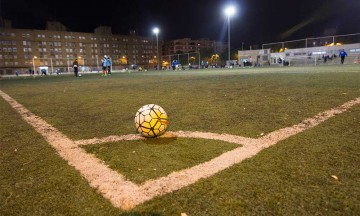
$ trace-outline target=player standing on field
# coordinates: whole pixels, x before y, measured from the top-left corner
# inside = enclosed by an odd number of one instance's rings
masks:
[[[107,65],[107,74],[110,75],[111,73],[111,62],[110,57],[107,57],[106,61]]]
[[[102,66],[103,76],[106,76],[107,74],[107,58],[105,55],[102,62]]]
[[[347,56],[347,53],[343,50],[345,49],[342,49],[339,54],[339,55],[341,58],[341,64],[343,64],[346,56]]]
[[[76,58],[75,61],[73,63],[74,73],[77,78],[78,76],[78,65],[79,67],[78,62]]]

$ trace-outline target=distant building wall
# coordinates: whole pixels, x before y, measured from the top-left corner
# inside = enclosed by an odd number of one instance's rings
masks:
[[[210,49],[214,50],[214,53],[220,53],[226,49],[227,45],[226,43],[220,42],[215,41],[204,38],[196,40],[194,40],[190,38],[184,38],[182,39],[178,39],[165,42],[163,48],[163,55],[172,55],[180,53],[185,53],[198,52],[202,49]]]
[[[39,66],[47,66],[52,70],[60,69],[64,71],[72,71],[72,63],[77,57],[80,65],[95,70],[101,66],[101,60],[104,55],[110,56],[114,67],[119,68],[129,67],[130,64],[136,64],[146,68],[154,67],[156,64],[155,58],[157,54],[157,49],[155,37],[146,37],[134,35],[117,35],[109,34],[108,28],[103,29],[96,33],[73,32],[53,30],[15,29],[9,28],[0,28],[0,74],[15,74],[16,69],[22,73],[26,73],[30,69],[38,70]],[[159,40],[159,48],[164,43]],[[63,29],[60,25],[55,28]]]

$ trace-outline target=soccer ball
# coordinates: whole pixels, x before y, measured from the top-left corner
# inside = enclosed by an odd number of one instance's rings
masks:
[[[145,105],[138,110],[135,116],[135,126],[137,130],[142,136],[152,138],[152,137],[156,137],[161,135],[166,131],[168,124],[167,118],[168,118],[166,113],[163,108],[157,105],[153,104],[147,104],[149,105]]]

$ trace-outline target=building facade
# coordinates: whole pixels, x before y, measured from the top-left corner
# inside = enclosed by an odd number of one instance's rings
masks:
[[[66,72],[72,70],[72,63],[77,58],[82,69],[94,71],[101,67],[101,61],[104,55],[110,56],[113,66],[113,70],[127,68],[131,65],[135,64],[146,68],[153,67],[157,64],[157,50],[155,37],[144,37],[136,35],[112,35],[110,27],[100,27],[96,29],[94,33],[74,32],[66,31],[66,29],[62,24],[49,22],[46,30],[24,29],[16,29],[9,27],[0,27],[0,75],[9,74],[13,74],[17,71],[21,73],[26,73],[31,69],[37,71],[40,66],[47,66],[50,73],[58,70]],[[159,48],[163,45],[159,42]]]
[[[220,53],[224,51],[226,49],[227,45],[226,43],[214,41],[213,40],[205,39],[194,40],[190,38],[184,38],[182,39],[178,39],[165,42],[163,48],[163,55],[172,55],[184,53],[189,53],[198,52],[202,49],[210,49],[214,51],[214,53]]]

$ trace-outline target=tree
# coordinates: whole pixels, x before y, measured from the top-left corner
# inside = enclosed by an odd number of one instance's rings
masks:
[[[201,60],[208,61],[209,61],[214,53],[213,49],[206,48],[202,48],[201,50],[200,48],[200,52]]]
[[[241,50],[237,48],[234,49],[232,49],[230,53],[230,59],[233,60],[237,60],[238,58],[238,50]],[[220,60],[225,62],[229,59],[228,54],[228,49],[225,49],[220,55]]]

